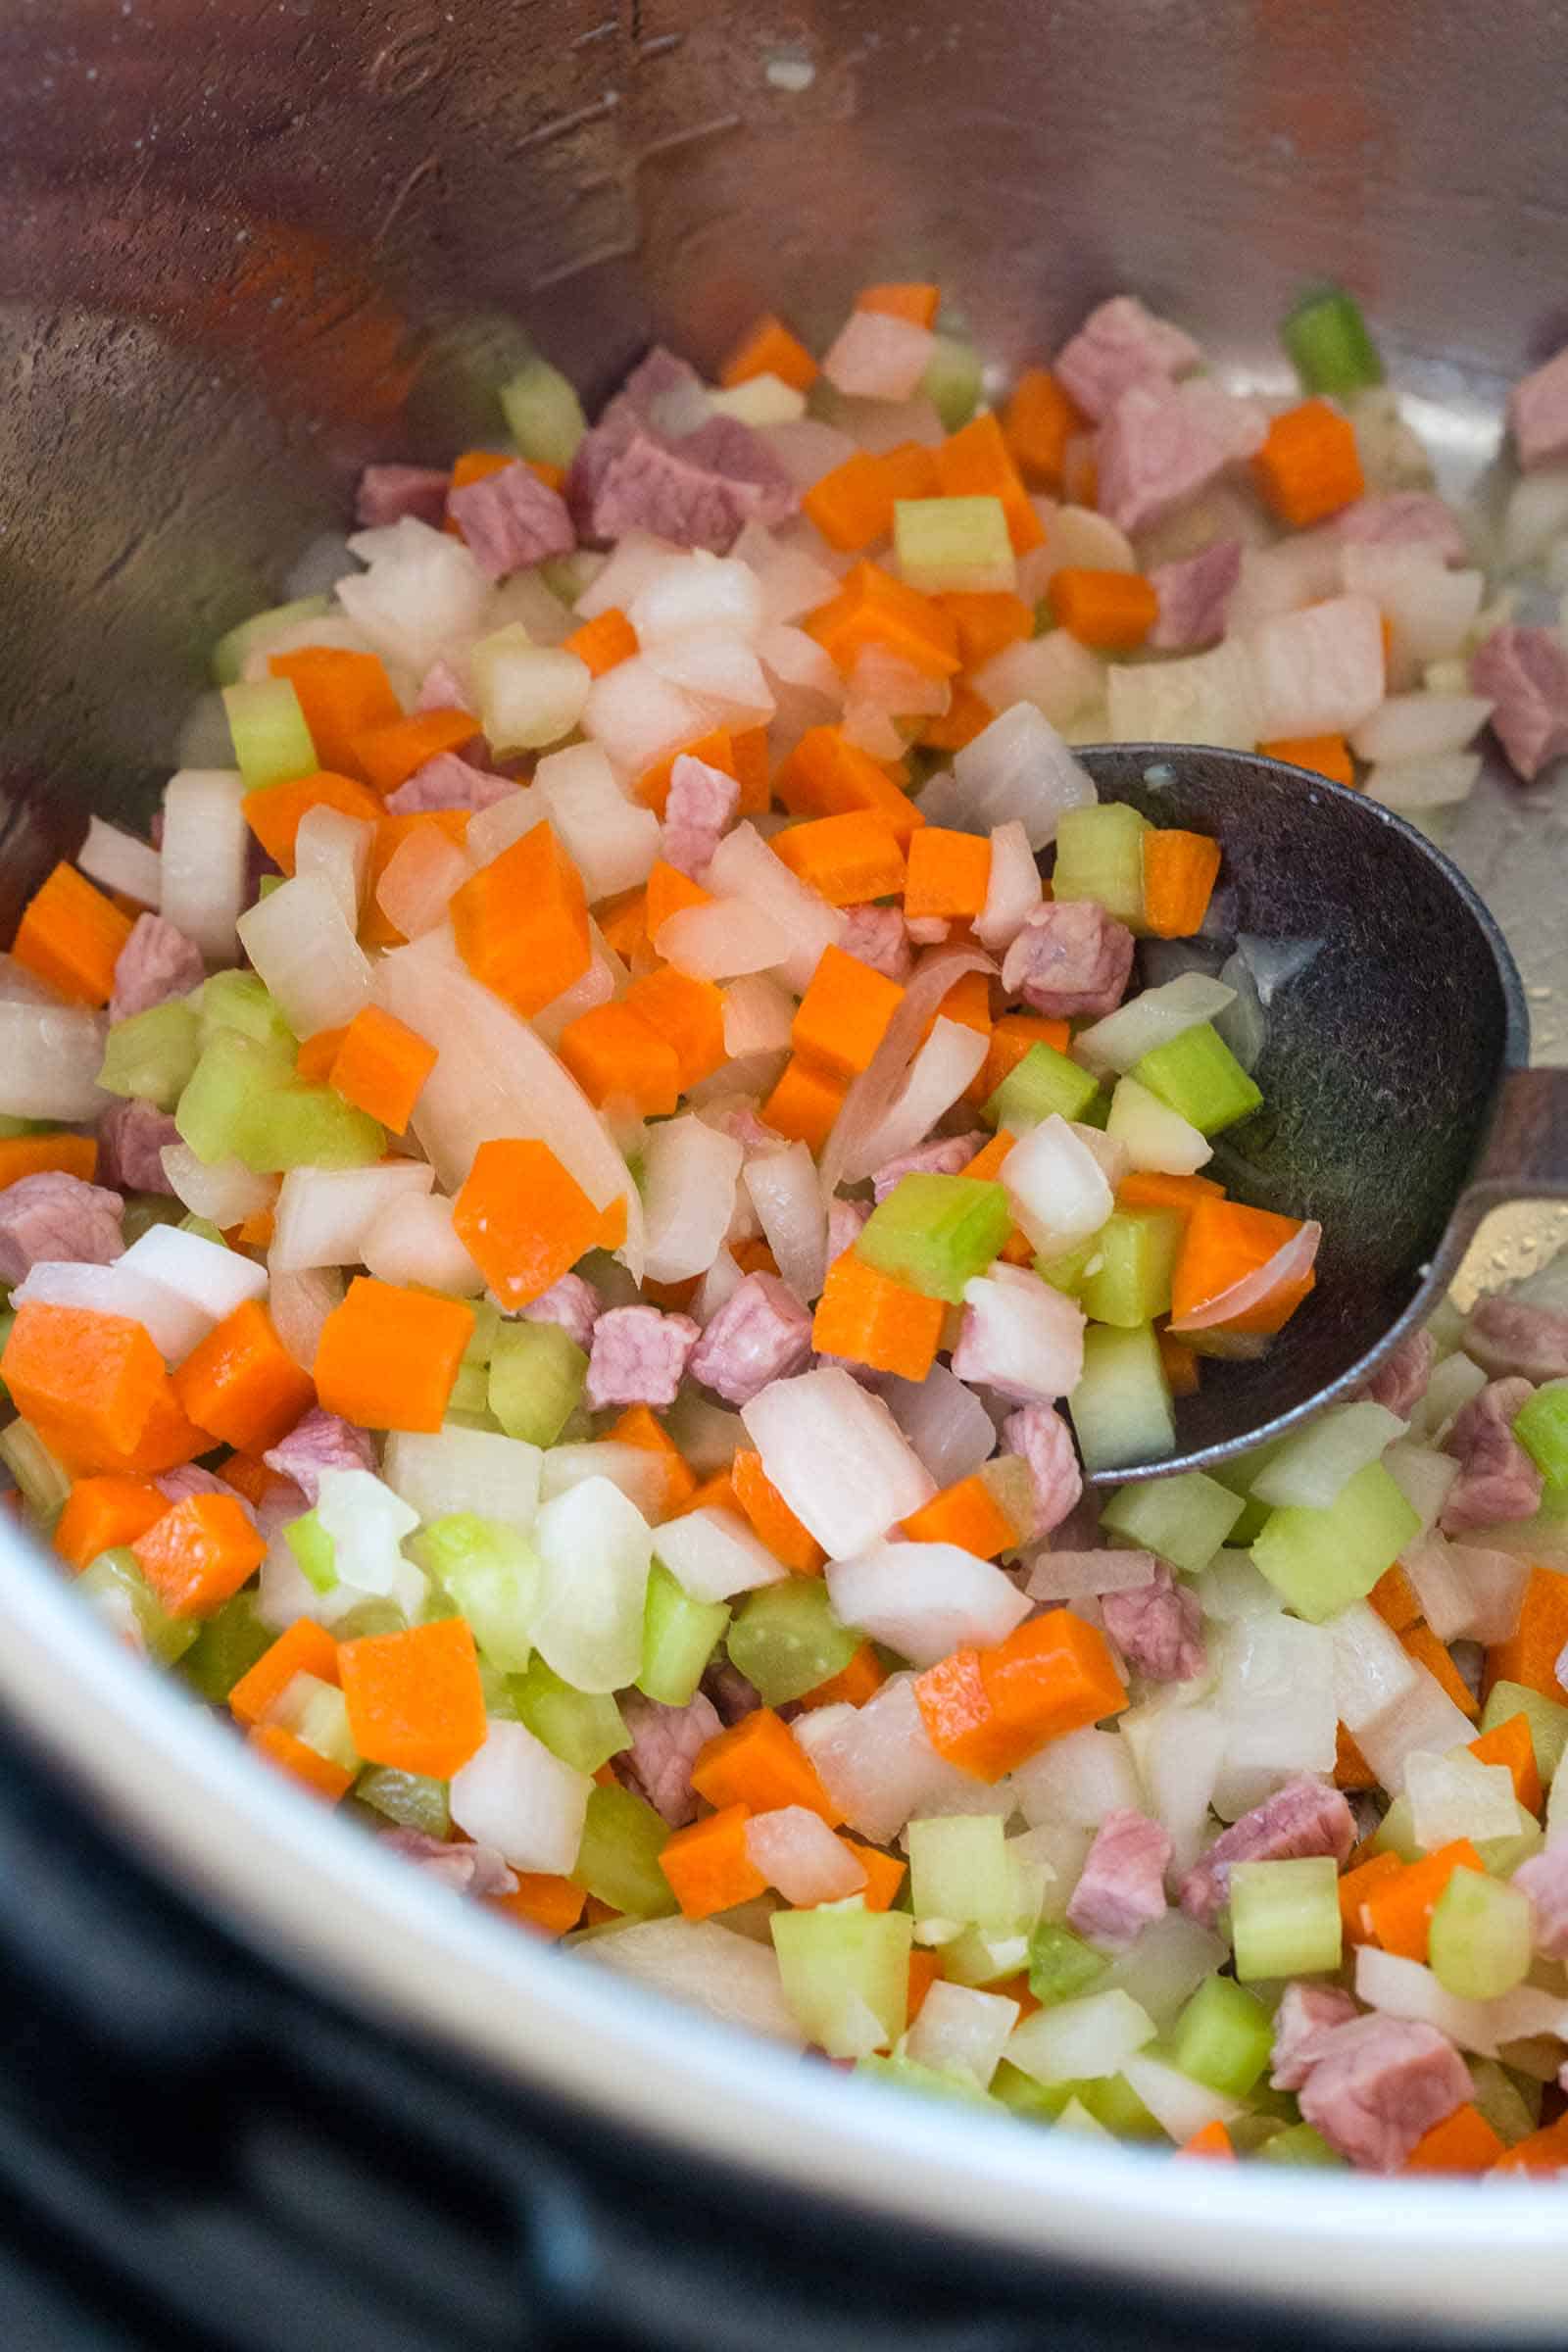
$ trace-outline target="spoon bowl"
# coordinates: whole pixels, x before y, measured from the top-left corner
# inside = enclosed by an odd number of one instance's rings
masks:
[[[1200,1391],[1176,1402],[1177,1448],[1171,1456],[1094,1474],[1102,1486],[1210,1465],[1282,1433],[1356,1390],[1396,1344],[1437,1306],[1485,1212],[1505,1200],[1568,1195],[1568,1071],[1528,1070],[1529,1022],[1521,979],[1500,931],[1467,881],[1428,838],[1382,805],[1307,771],[1238,750],[1122,745],[1080,752],[1102,799],[1129,804],[1153,822],[1218,838],[1224,858],[1209,920],[1216,948],[1226,952],[1241,933],[1314,947],[1308,961],[1272,994],[1256,1076],[1264,1107],[1217,1139],[1208,1172],[1244,1203],[1322,1222],[1315,1289],[1256,1360],[1205,1359]]]

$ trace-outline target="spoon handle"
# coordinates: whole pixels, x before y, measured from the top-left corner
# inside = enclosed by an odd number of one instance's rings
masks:
[[[1568,1067],[1516,1069],[1505,1075],[1484,1153],[1459,1201],[1455,1214],[1471,1231],[1490,1210],[1510,1200],[1568,1199]]]

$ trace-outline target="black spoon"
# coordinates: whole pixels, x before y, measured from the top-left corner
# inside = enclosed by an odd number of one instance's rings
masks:
[[[1199,1393],[1176,1403],[1177,1450],[1168,1457],[1096,1473],[1102,1486],[1209,1465],[1293,1428],[1327,1403],[1349,1396],[1398,1341],[1436,1308],[1484,1215],[1507,1200],[1568,1198],[1568,1070],[1528,1068],[1529,1025],[1521,978],[1499,930],[1467,881],[1427,838],[1380,804],[1312,774],[1252,754],[1204,748],[1116,745],[1080,752],[1102,800],[1130,804],[1154,822],[1208,833],[1221,841],[1227,929],[1271,940],[1319,942],[1316,956],[1273,996],[1257,1077],[1265,1108],[1219,1139],[1211,1171],[1244,1202],[1322,1222],[1315,1290],[1256,1361],[1205,1361]]]

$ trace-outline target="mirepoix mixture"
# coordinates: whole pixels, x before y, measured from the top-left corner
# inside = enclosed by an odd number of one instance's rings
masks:
[[[1353,301],[1315,293],[1284,324],[1299,397],[1228,390],[1182,328],[1120,295],[996,406],[931,286],[868,287],[820,362],[778,320],[760,320],[712,383],[655,350],[589,429],[570,385],[541,359],[501,388],[495,446],[364,474],[357,536],[308,549],[280,604],[224,636],[148,843],[101,821],[32,898],[0,972],[0,1230],[7,1463],[25,1517],[102,1617],[229,1718],[259,1756],[498,1915],[839,2064],[1054,2127],[1273,2163],[1534,2175],[1568,2165],[1568,1809],[1552,1780],[1568,1732],[1568,1278],[1545,1272],[1403,1343],[1358,1399],[1220,1470],[1085,1492],[1083,1478],[1174,1451],[1177,1413],[1214,1356],[1256,1355],[1311,1291],[1319,1225],[1248,1205],[1248,1145],[1273,1004],[1318,943],[1234,936],[1220,844],[1102,801],[1073,745],[1116,740],[1255,747],[1430,821],[1474,784],[1485,726],[1526,778],[1568,748],[1568,648],[1515,611],[1568,576],[1568,353],[1518,386],[1510,419],[1519,471],[1499,523],[1439,497]]]

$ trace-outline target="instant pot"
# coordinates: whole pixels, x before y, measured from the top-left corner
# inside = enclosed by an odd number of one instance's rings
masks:
[[[1485,11],[1415,0],[12,0],[0,27],[0,931],[92,810],[146,817],[217,633],[266,603],[311,536],[345,526],[356,469],[370,455],[439,461],[497,428],[491,394],[530,335],[597,398],[655,336],[710,365],[764,307],[821,341],[866,279],[938,278],[999,371],[1050,353],[1093,302],[1125,286],[1180,317],[1238,379],[1284,388],[1272,324],[1307,277],[1341,278],[1359,294],[1447,482],[1487,473],[1507,378],[1568,339],[1568,11],[1541,0]],[[0,1537],[0,2345],[445,2351],[555,2344],[991,2352],[1054,2344],[1557,2338],[1568,2303],[1565,2192],[1177,2163],[873,2088],[746,2040],[459,1902],[256,1766],[192,1701],[121,1651],[10,1526]],[[1501,918],[1536,998],[1537,1046],[1551,1059],[1565,838],[1549,795],[1488,778],[1450,844]],[[1540,1216],[1490,1238],[1496,1271],[1550,1238]]]

